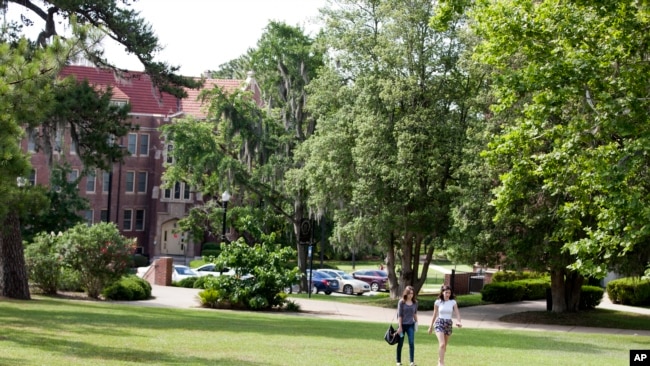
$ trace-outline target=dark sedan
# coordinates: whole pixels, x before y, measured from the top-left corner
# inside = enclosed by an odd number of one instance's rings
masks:
[[[386,272],[381,270],[359,270],[352,273],[352,276],[356,279],[363,281],[369,284],[372,292],[373,291],[387,290],[388,276]]]
[[[313,293],[323,292],[328,295],[339,290],[339,281],[335,278],[325,273],[317,271],[312,271],[312,281],[311,279]],[[309,276],[309,270],[306,275]]]

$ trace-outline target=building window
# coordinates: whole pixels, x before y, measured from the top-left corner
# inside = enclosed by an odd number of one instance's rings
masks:
[[[37,131],[33,130],[29,133],[28,140],[28,152],[30,152],[32,153],[36,151],[36,139]]]
[[[93,224],[93,210],[85,210],[84,214],[84,218],[87,225],[90,226]]]
[[[130,209],[125,209],[123,212],[123,230],[126,231],[131,231],[132,229],[132,217],[133,211]]]
[[[144,229],[145,210],[139,209],[137,211],[136,209],[135,226],[135,230],[138,231],[143,231]]]
[[[55,133],[54,152],[59,153],[61,153],[63,149],[63,145],[64,139],[63,132],[61,129],[57,129]]]
[[[173,159],[172,155],[173,149],[173,145],[169,144],[167,146],[167,151],[166,162],[170,164],[173,163]]]
[[[79,176],[79,170],[75,169],[73,169],[68,173],[67,182],[70,183],[76,183],[77,180]]]
[[[186,183],[182,182],[177,182],[170,188],[165,188],[163,192],[163,199],[165,200],[172,201],[176,200],[183,201],[188,201],[192,198],[191,193],[190,185]]]
[[[125,192],[130,193],[134,193],[135,189],[135,172],[131,171],[127,171],[126,174],[126,181]]]
[[[103,222],[108,222],[108,210],[104,210],[104,209],[100,211],[100,221]]]
[[[136,154],[136,150],[137,134],[133,133],[129,133],[128,136],[128,140],[127,149],[131,156],[135,156]]]
[[[140,134],[139,137],[139,155],[142,156],[148,156],[149,154],[149,135],[147,134]]]
[[[75,140],[73,139],[71,139],[70,146],[70,154],[72,155],[76,155],[77,153],[77,144]]]
[[[147,172],[138,172],[137,191],[139,193],[146,193],[147,191],[147,176],[148,178]]]
[[[35,186],[36,184],[36,170],[34,169],[32,169],[30,173],[30,175],[28,179],[30,183],[31,186]]]
[[[90,171],[86,177],[86,192],[89,193],[94,193],[96,188],[96,176],[94,171],[91,172]]]
[[[107,193],[109,190],[110,178],[110,174],[107,172],[103,172],[102,175],[102,191],[103,193]]]
[[[176,182],[174,185],[174,199],[179,200],[181,197],[181,184],[180,182]]]

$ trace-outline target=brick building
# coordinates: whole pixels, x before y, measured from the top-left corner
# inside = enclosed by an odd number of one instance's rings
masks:
[[[153,85],[149,76],[140,71],[119,75],[111,70],[82,66],[68,66],[61,72],[62,76],[74,75],[79,81],[86,79],[92,85],[100,89],[112,86],[114,104],[129,103],[131,107],[130,117],[132,125],[140,127],[115,142],[130,152],[123,162],[114,162],[112,171],[97,171],[81,178],[79,185],[80,196],[88,198],[91,208],[82,214],[89,224],[104,221],[115,222],[124,237],[137,238],[137,251],[152,258],[162,256],[171,256],[186,261],[200,255],[201,243],[192,242],[187,235],[176,231],[178,220],[184,217],[190,208],[203,199],[183,183],[177,182],[172,189],[161,189],[161,180],[168,151],[173,148],[172,142],[164,141],[159,128],[166,124],[173,123],[174,119],[189,116],[200,118],[206,117],[200,102],[196,99],[200,91],[188,90],[188,97],[183,99],[161,92]],[[53,160],[65,160],[71,165],[73,178],[79,177],[83,169],[68,132],[64,131],[55,137]],[[23,150],[30,152],[33,171],[29,179],[32,184],[49,185],[50,174],[46,155],[41,151],[35,151],[33,140],[28,135],[22,143]],[[250,73],[248,80],[225,80],[207,79],[203,88],[220,87],[227,92],[240,88],[253,91],[256,100],[260,101],[260,89]]]

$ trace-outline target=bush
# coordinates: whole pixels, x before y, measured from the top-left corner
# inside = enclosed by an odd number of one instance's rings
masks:
[[[198,277],[187,277],[189,278],[185,278],[175,283],[174,285],[178,287],[189,288],[195,288],[194,286],[196,281],[198,280]]]
[[[57,236],[49,234],[41,233],[36,236],[33,243],[26,246],[25,251],[25,262],[29,280],[39,288],[46,294],[54,294],[58,291],[61,274],[61,262],[58,257],[57,250]]]
[[[113,300],[129,301],[144,300],[151,298],[151,285],[145,280],[133,275],[129,275],[124,277],[118,281],[104,288],[102,294],[106,299]]]
[[[82,292],[84,291],[80,273],[70,268],[63,267],[60,271],[60,274],[58,290],[63,291],[78,292]]]
[[[221,297],[219,291],[212,289],[207,289],[209,290],[201,291],[199,294],[201,304],[205,307],[214,308],[220,307],[219,306],[219,300]]]
[[[526,285],[520,282],[493,282],[489,284],[486,284],[481,291],[482,299],[484,301],[498,303],[502,303],[522,301],[526,293]]]
[[[586,285],[581,288],[579,308],[580,310],[584,310],[593,309],[599,305],[603,298],[604,290],[597,286],[592,286]]]
[[[275,307],[281,307],[287,299],[283,288],[290,286],[295,279],[298,272],[298,268],[286,269],[284,264],[295,257],[295,250],[289,247],[283,247],[274,243],[275,234],[263,236],[264,243],[250,246],[242,239],[224,246],[220,255],[214,262],[219,267],[236,268],[237,276],[229,276],[207,277],[203,280],[203,289],[216,291],[218,298],[215,302],[209,302],[215,306],[246,309],[263,310]],[[244,279],[240,277],[249,273],[252,277]]]
[[[143,255],[139,254],[135,254],[133,257],[132,262],[133,262],[132,266],[136,268],[141,267],[145,267],[149,265],[149,258]]]
[[[522,284],[525,288],[525,292],[523,300],[536,300],[545,299],[547,290],[550,289],[550,279],[545,279],[539,278],[537,279],[532,279],[515,281],[512,283],[518,283]]]
[[[505,271],[500,271],[495,273],[494,273],[492,278],[492,282],[510,282],[522,280],[533,279],[538,279],[544,277],[544,275],[536,272],[527,272]]]
[[[60,253],[63,259],[63,264],[79,272],[83,287],[90,298],[98,298],[104,287],[118,280],[129,271],[131,257],[135,249],[135,243],[121,235],[115,224],[102,222],[89,226],[85,223],[77,225],[65,232],[60,238]]]
[[[613,303],[637,306],[650,304],[650,280],[643,280],[639,278],[622,278],[608,282],[606,290],[609,298]]]
[[[210,275],[206,276],[198,277],[193,284],[193,288],[198,289],[205,289],[205,283],[207,279],[215,276]]]

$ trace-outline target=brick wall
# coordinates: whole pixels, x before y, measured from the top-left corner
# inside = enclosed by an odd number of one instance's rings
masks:
[[[484,285],[490,283],[492,279],[492,272],[462,272],[454,274],[454,285],[451,284],[451,274],[445,274],[444,284],[452,287],[455,295],[463,295],[480,291]]]
[[[161,257],[155,261],[152,265],[154,269],[154,284],[156,285],[167,286],[171,285],[172,280],[173,262],[173,258],[169,257]]]

